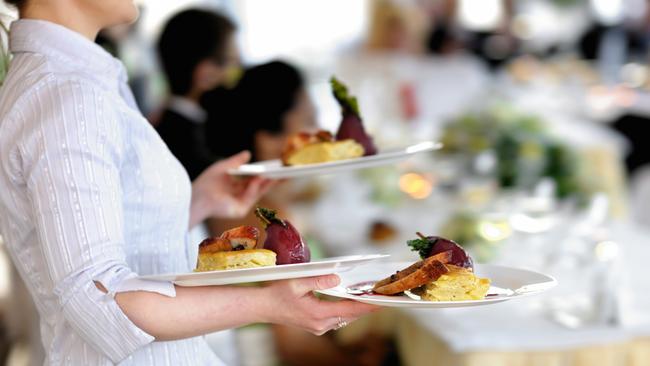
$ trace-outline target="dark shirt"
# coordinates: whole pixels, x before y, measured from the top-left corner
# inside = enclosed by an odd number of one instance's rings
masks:
[[[210,152],[215,156],[221,158],[231,156],[244,150],[250,149],[248,141],[242,142],[241,139],[243,129],[247,128],[250,124],[242,123],[224,123],[224,121],[240,121],[245,114],[236,107],[236,100],[233,95],[233,90],[227,89],[220,87],[206,93],[202,96],[201,105],[205,111],[207,116],[206,121],[206,143]],[[222,136],[229,136],[226,140]]]
[[[176,158],[180,161],[187,171],[192,181],[202,173],[207,167],[213,163],[216,159],[210,152],[206,144],[205,124],[195,122],[175,111],[169,108],[165,110],[157,127],[158,132]]]

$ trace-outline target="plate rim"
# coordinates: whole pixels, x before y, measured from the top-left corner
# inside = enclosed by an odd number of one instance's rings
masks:
[[[222,275],[227,274],[228,276],[235,275],[253,275],[262,270],[280,270],[285,269],[295,271],[305,267],[309,267],[315,265],[322,265],[344,263],[359,261],[372,261],[390,257],[390,254],[360,254],[356,255],[349,255],[325,258],[304,263],[299,263],[271,266],[222,270],[198,272],[174,273],[168,273],[144,275],[136,277],[141,280],[168,282],[173,280],[161,279],[164,278],[176,277],[175,278],[183,277],[182,281],[191,280],[202,277],[216,275]]]
[[[537,294],[550,290],[557,286],[558,282],[554,276],[526,268],[516,267],[498,264],[489,264],[477,263],[476,266],[522,271],[539,276],[545,277],[548,280],[541,282],[537,282],[533,284],[522,286],[516,289],[507,289],[513,291],[510,295],[491,298],[485,298],[478,300],[444,301],[427,301],[417,300],[406,297],[400,297],[394,300],[383,298],[366,297],[344,293],[337,291],[342,285],[330,289],[320,290],[316,290],[317,293],[338,298],[362,302],[370,304],[397,307],[430,308],[459,307],[496,303],[517,299]],[[406,265],[412,264],[412,261],[390,261],[385,263],[398,263]],[[521,289],[528,286],[540,287],[536,290],[521,291]]]
[[[399,148],[389,149],[388,151],[380,152],[375,155],[321,163],[293,166],[280,166],[274,170],[246,171],[241,170],[242,167],[259,167],[263,168],[264,165],[272,164],[276,164],[280,161],[279,159],[267,160],[243,165],[237,168],[228,170],[228,174],[235,176],[268,176],[307,173],[314,170],[343,167],[352,167],[358,164],[378,162],[397,158],[406,157],[422,152],[433,151],[441,149],[444,145],[439,141],[427,140]]]

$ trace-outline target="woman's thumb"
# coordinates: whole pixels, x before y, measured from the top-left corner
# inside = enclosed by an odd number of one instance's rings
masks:
[[[335,287],[340,283],[340,279],[338,275],[332,274],[328,275],[313,277],[297,280],[296,289],[301,293],[305,293],[317,290],[323,290]]]
[[[230,157],[229,157],[221,162],[222,166],[226,167],[227,168],[235,168],[250,161],[251,157],[251,153],[248,151],[243,151],[241,152],[236,154]]]

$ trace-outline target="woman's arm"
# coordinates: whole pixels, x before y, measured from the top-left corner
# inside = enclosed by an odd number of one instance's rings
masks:
[[[230,176],[227,171],[250,161],[250,152],[244,151],[229,158],[215,163],[206,169],[192,184],[192,194],[189,229],[210,217],[225,218],[240,218],[245,216],[256,202],[274,185],[273,181],[259,177],[250,179]]]
[[[165,341],[191,337],[253,323],[273,323],[298,327],[318,335],[322,334],[335,327],[340,320],[350,322],[362,315],[377,309],[373,306],[351,301],[330,302],[317,299],[311,292],[336,286],[339,282],[338,276],[330,275],[295,280],[277,281],[266,287],[257,288],[224,286],[176,288],[176,297],[172,298],[149,292],[126,292],[117,294],[115,299],[124,312],[134,324],[160,341]]]

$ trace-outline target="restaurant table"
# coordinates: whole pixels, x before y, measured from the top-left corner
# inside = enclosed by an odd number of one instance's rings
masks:
[[[395,341],[399,356],[404,365],[436,365],[489,366],[493,365],[582,366],[613,366],[650,365],[650,315],[647,310],[650,306],[650,283],[644,274],[647,259],[650,255],[650,234],[645,229],[626,222],[610,225],[610,235],[617,240],[621,248],[622,271],[618,277],[617,308],[616,320],[612,322],[598,322],[571,329],[550,320],[550,310],[544,305],[554,291],[522,299],[482,307],[426,310],[388,308],[360,320],[337,332],[337,339],[343,344],[350,344],[371,333],[391,338]]]
[[[395,340],[400,359],[406,365],[514,365],[564,366],[581,365],[650,365],[650,289],[650,282],[644,274],[650,257],[650,232],[624,219],[607,222],[607,240],[615,241],[619,250],[619,270],[620,280],[617,284],[617,317],[614,325],[588,325],[574,329],[569,329],[550,320],[549,311],[541,303],[554,293],[477,308],[422,310],[386,309],[357,321],[337,332],[337,338],[343,344],[352,344],[373,332]],[[454,203],[452,199],[443,195],[390,207],[383,207],[368,200],[370,189],[349,176],[338,176],[327,184],[328,189],[317,204],[294,208],[295,223],[315,237],[331,255],[381,253],[392,254],[391,260],[415,260],[417,256],[404,244],[417,230],[432,233],[444,221]],[[496,263],[534,268],[534,259],[540,257],[519,237],[503,247],[504,255]],[[368,237],[368,225],[379,218],[398,229],[397,237],[386,243],[373,243]],[[557,243],[556,234],[539,234],[538,242],[544,247]],[[525,252],[531,263],[511,262],[516,249]],[[574,228],[573,222],[562,218],[559,226],[568,230]],[[515,261],[522,256],[515,254]],[[335,212],[347,212],[337,216]]]
[[[503,348],[487,349],[474,349],[462,351],[453,350],[440,336],[434,334],[407,311],[392,309],[388,309],[361,319],[338,331],[336,339],[343,344],[354,343],[370,333],[392,337],[396,344],[402,364],[406,366],[436,365],[453,366],[601,366],[641,366],[650,365],[650,337],[635,337],[614,342],[594,344],[584,346],[549,349],[507,349]]]

